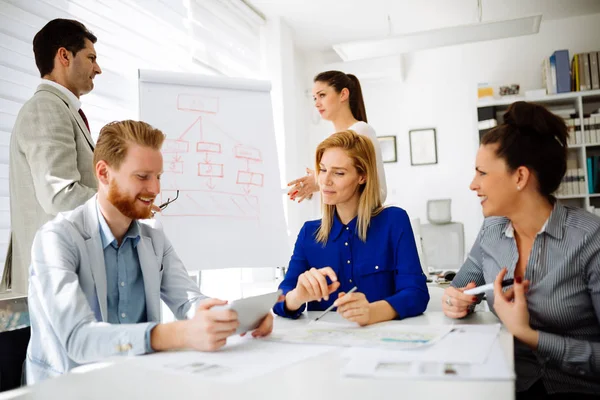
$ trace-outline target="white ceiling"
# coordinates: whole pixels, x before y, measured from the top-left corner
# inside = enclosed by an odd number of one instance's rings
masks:
[[[477,0],[244,0],[268,17],[281,16],[294,31],[296,44],[301,50],[329,51],[334,43],[365,39],[383,38],[389,34],[403,34],[478,22]],[[600,13],[600,0],[482,0],[482,21],[496,20],[542,14],[542,21]],[[388,14],[392,22],[388,24]]]

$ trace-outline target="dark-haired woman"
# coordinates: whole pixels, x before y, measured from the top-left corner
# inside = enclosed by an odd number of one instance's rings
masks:
[[[462,318],[469,314],[478,298],[464,294],[465,289],[493,282],[495,289],[486,293],[489,306],[515,338],[515,359],[517,399],[599,398],[600,392],[600,218],[582,209],[563,206],[553,195],[566,172],[567,148],[567,130],[564,121],[541,106],[524,102],[517,102],[510,106],[504,117],[505,122],[484,136],[476,157],[475,176],[470,187],[480,198],[485,220],[468,258],[442,297],[442,305],[446,315],[453,318]],[[514,277],[514,285],[507,290],[502,288],[502,280]]]
[[[387,188],[380,146],[373,128],[368,123],[360,83],[356,76],[338,71],[326,71],[315,76],[312,93],[315,106],[323,119],[330,121],[334,124],[334,132],[352,130],[359,134],[370,138],[375,148],[378,178],[380,183],[381,202],[385,202],[387,195]],[[319,190],[313,171],[307,168],[307,175],[287,184],[292,187],[288,193],[291,200],[298,200],[299,203]]]

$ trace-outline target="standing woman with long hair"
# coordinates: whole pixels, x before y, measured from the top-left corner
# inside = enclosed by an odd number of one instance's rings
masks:
[[[356,76],[339,71],[324,71],[315,76],[312,93],[315,104],[322,118],[333,123],[335,132],[350,130],[367,137],[371,140],[375,149],[377,170],[380,188],[381,202],[385,202],[387,195],[387,188],[380,146],[374,130],[368,123],[360,83]],[[288,193],[291,200],[298,200],[299,203],[319,190],[315,177],[314,171],[307,168],[307,175],[288,183],[292,187]]]

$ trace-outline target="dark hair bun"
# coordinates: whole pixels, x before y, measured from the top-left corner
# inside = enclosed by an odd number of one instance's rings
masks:
[[[551,113],[546,109],[540,105],[519,101],[512,104],[503,116],[506,124],[518,129],[522,135],[526,135],[537,136],[541,139],[555,140],[563,147],[567,147],[567,130],[563,119]]]
[[[506,161],[509,171],[514,171],[523,165],[535,174],[538,192],[553,203],[555,199],[553,195],[560,185],[567,169],[567,128],[564,120],[540,105],[523,102],[514,102],[508,109],[504,115],[504,123],[486,133],[481,140],[482,145],[494,144],[496,155]]]

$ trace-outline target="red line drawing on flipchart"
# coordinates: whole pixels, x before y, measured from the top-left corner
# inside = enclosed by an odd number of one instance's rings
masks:
[[[239,219],[260,219],[260,198],[252,194],[253,190],[260,190],[264,187],[265,175],[259,170],[263,163],[262,153],[260,149],[237,139],[214,121],[220,110],[220,98],[193,94],[178,94],[177,99],[177,110],[182,112],[181,119],[192,115],[191,123],[177,135],[177,139],[167,138],[163,146],[164,166],[166,181],[160,196],[162,201],[167,198],[174,198],[176,189],[181,192],[180,198],[161,213],[165,216],[229,217]],[[184,182],[175,180],[176,175],[183,175],[188,178]]]

